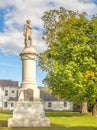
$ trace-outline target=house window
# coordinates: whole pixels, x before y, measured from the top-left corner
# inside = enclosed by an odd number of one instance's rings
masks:
[[[5,90],[5,96],[8,96],[8,90]]]
[[[4,104],[4,107],[7,107],[8,105],[6,101]]]
[[[64,102],[64,107],[67,107],[67,102]]]
[[[48,104],[48,107],[52,107],[52,105],[50,101]]]
[[[12,90],[11,93],[14,93],[14,90]]]
[[[15,104],[11,103],[11,107],[15,106],[13,105]]]

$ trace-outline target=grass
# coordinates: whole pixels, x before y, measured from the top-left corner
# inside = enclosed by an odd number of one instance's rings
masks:
[[[97,127],[97,117],[92,117],[90,113],[86,115],[83,115],[79,113],[74,112],[76,113],[72,112],[51,112],[53,113],[48,113],[47,115],[52,123],[54,124],[61,125],[68,127],[74,127],[78,126],[77,127],[82,126],[91,127],[89,126],[93,127]]]
[[[8,117],[9,119],[12,114],[12,112],[8,111],[1,111],[0,114],[0,130],[18,130],[16,129],[21,130],[97,130],[97,117],[92,117],[91,114],[92,113],[90,113],[86,115],[81,115],[80,113],[74,112],[46,112],[46,116],[50,119],[51,123],[51,127],[49,128],[7,128],[7,123]]]

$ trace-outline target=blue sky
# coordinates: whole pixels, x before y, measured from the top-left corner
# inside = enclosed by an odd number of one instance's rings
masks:
[[[18,82],[21,83],[22,77],[22,64],[19,55],[22,50],[24,47],[23,27],[27,19],[31,19],[31,22],[33,27],[32,31],[33,39],[33,44],[38,53],[45,51],[47,48],[45,43],[46,42],[42,40],[43,22],[41,19],[42,16],[44,12],[54,8],[58,9],[60,7],[64,7],[67,9],[81,12],[85,11],[89,15],[97,14],[97,0],[0,0],[0,79],[8,79],[20,81]],[[46,75],[46,73],[41,71],[37,64],[37,70],[36,77],[38,84],[38,85],[43,86],[42,81]]]
[[[22,78],[22,62],[20,57],[16,55],[13,55],[9,54],[11,55],[6,55],[2,53],[0,53],[0,79],[9,79],[19,81],[19,85],[21,84]],[[37,64],[36,71],[36,79],[38,83],[39,86],[43,86],[42,81],[42,80],[46,75],[46,73],[41,71],[40,67],[38,65],[38,61],[35,63],[37,63],[36,66]]]

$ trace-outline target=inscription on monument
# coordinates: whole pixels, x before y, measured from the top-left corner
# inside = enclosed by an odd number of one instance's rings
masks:
[[[33,101],[33,90],[32,89],[28,89],[24,91],[24,101]]]

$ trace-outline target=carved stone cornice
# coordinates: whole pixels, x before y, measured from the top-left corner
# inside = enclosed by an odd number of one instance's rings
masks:
[[[20,54],[22,60],[28,60],[26,59],[35,60],[38,58],[38,54],[34,48],[33,46],[29,46],[29,47],[24,48],[22,52]]]

